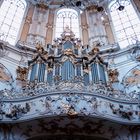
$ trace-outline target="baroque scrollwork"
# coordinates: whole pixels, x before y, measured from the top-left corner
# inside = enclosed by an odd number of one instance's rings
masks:
[[[131,120],[133,115],[133,111],[130,110],[132,109],[124,109],[123,105],[121,105],[118,107],[116,107],[112,104],[110,104],[110,107],[113,113],[114,114],[118,115],[123,118],[126,119]]]
[[[10,110],[9,108],[9,112],[6,112],[6,111],[2,113],[6,116],[5,117],[9,118],[13,120],[19,119],[21,117],[25,114],[26,114],[30,111],[30,107],[29,103],[25,103],[25,107],[24,108],[21,104],[15,105],[11,105]]]
[[[118,82],[118,79],[119,73],[117,69],[111,70],[113,69],[110,69],[108,70],[109,80],[111,83]]]
[[[6,105],[1,99],[0,104],[0,120],[6,119],[6,118],[14,120],[21,119],[19,118],[23,117],[23,115],[28,113],[30,111],[31,107],[29,103],[25,103],[25,105],[24,107],[21,103],[17,104],[13,104],[11,103],[7,109],[6,106]]]
[[[133,91],[128,94],[125,93],[127,92],[112,90],[112,88],[110,86],[106,87],[105,85],[99,84],[91,84],[88,86],[83,85],[83,83],[81,82],[75,83],[68,81],[70,82],[60,82],[59,84],[55,85],[54,84],[52,85],[51,86],[46,83],[35,83],[28,85],[25,86],[23,90],[18,92],[13,90],[14,91],[6,90],[1,90],[1,97],[2,95],[4,99],[13,99],[28,98],[40,95],[40,96],[46,94],[50,93],[50,94],[54,92],[58,92],[58,91],[62,93],[66,91],[71,91],[81,93],[86,93],[94,95],[102,96],[108,98],[112,98],[120,100],[125,100],[130,102],[131,101],[138,101],[139,99],[139,94],[136,93],[138,92],[133,92]]]
[[[100,50],[100,42],[94,42],[92,49],[84,48],[81,43],[81,41],[76,38],[71,30],[67,26],[65,30],[62,34],[61,38],[57,39],[54,45],[48,44],[46,47],[39,43],[36,44],[36,49],[32,59],[28,61],[28,67],[22,67],[18,66],[17,71],[17,82],[23,82],[22,87],[17,88],[11,90],[6,88],[0,91],[0,96],[2,99],[2,103],[0,113],[3,118],[9,120],[20,120],[28,118],[29,119],[34,117],[33,114],[37,117],[41,116],[64,115],[68,116],[73,117],[80,115],[96,116],[100,117],[111,118],[115,120],[122,121],[126,121],[130,120],[134,121],[138,121],[138,116],[135,111],[131,111],[128,105],[130,103],[132,104],[133,108],[137,108],[139,101],[139,94],[133,90],[127,92],[124,90],[120,89],[119,80],[118,81],[119,74],[118,70],[114,68],[108,70],[108,63],[103,60],[104,56]],[[131,71],[131,74],[126,76],[124,80],[122,86],[125,82],[125,88],[129,86],[136,85],[140,85],[140,71],[137,67]],[[3,79],[3,81],[9,81],[11,77],[5,72],[3,67],[0,67],[0,80]],[[119,106],[119,102],[123,102],[123,106]],[[25,102],[29,99],[30,104]],[[17,83],[16,86],[20,86]]]
[[[26,67],[21,68],[19,65],[16,71],[17,73],[17,78],[15,79],[22,81],[26,81],[27,80],[28,70]]]
[[[73,105],[64,104],[63,102],[62,107],[63,109],[64,107],[64,109],[69,116],[74,116],[78,114],[78,111],[77,113]]]
[[[69,92],[61,94],[60,94],[57,96],[53,95],[49,95],[43,99],[43,98],[39,100],[39,103],[34,103],[36,104],[35,106],[37,107],[37,104],[43,107],[39,110],[36,110],[36,113],[39,113],[39,115],[67,115],[71,117],[74,117],[80,115],[84,115],[104,117],[108,117],[109,116],[114,118],[112,119],[117,119],[127,121],[132,120],[130,121],[138,120],[139,118],[138,110],[132,109],[136,107],[125,104],[120,104],[112,102],[110,102],[104,99],[98,97],[94,97],[91,95],[87,95],[81,94],[83,95],[76,93]]]
[[[122,121],[127,121],[131,120],[131,124],[132,123],[139,120],[139,113],[137,109],[135,109],[139,106],[136,104],[137,103],[130,105],[127,103],[121,103],[114,101],[109,100],[98,94],[94,94],[78,93],[70,91],[58,93],[54,92],[53,94],[48,93],[48,95],[39,96],[38,98],[34,98],[30,99],[30,102],[26,102],[26,99],[24,102],[20,102],[20,100],[17,104],[15,100],[10,103],[7,102],[7,103],[3,100],[1,103],[0,114],[1,120],[8,120],[8,121],[12,120],[16,120],[29,119],[33,117],[38,117],[51,116],[66,115],[70,117],[76,117],[79,115],[97,116],[103,118],[101,117],[110,118],[110,116],[113,120]]]
[[[48,9],[48,5],[43,2],[38,2],[36,5],[37,7],[42,9],[47,10]]]

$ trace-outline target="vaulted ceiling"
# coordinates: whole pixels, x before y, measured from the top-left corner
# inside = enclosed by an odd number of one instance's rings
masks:
[[[73,7],[71,6],[76,7],[83,7],[84,8],[94,4],[95,5],[104,5],[102,4],[107,3],[111,0],[85,0],[87,1],[83,0],[28,0],[26,1],[30,1],[35,4],[40,3],[42,3],[48,5],[48,6],[53,5],[63,5],[69,7]]]
[[[62,6],[66,7],[70,7],[69,8],[73,7],[77,8],[81,10],[84,10],[88,7],[92,5],[98,6],[101,7],[99,6],[104,6],[108,4],[111,0],[27,0],[25,1],[29,1],[33,3],[34,4],[43,4],[49,7],[49,8],[54,7],[52,8],[56,7],[54,8],[64,7]]]

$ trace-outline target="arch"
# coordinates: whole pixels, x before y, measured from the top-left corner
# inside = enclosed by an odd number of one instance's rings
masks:
[[[27,4],[25,0],[4,0],[0,8],[0,18],[1,16],[0,21],[0,40],[6,41],[7,42],[12,45],[15,45],[16,43],[17,38],[21,24],[21,22],[22,22],[25,11]]]
[[[65,8],[58,10],[56,14],[56,21],[55,25],[56,23],[55,32],[55,38],[61,37],[62,32],[63,32],[65,27],[68,26],[70,27],[70,30],[72,30],[77,38],[79,38],[80,34],[79,23],[79,19],[78,12],[76,10],[69,8]]]
[[[109,8],[111,17],[114,27],[115,32],[117,39],[118,42],[121,48],[125,48],[126,47],[129,45],[135,44],[137,40],[140,40],[140,21],[138,16],[131,2],[131,0],[125,0],[119,1],[115,0],[110,3]]]

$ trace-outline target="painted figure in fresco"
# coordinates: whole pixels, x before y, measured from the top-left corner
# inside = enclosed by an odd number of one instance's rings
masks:
[[[5,82],[7,82],[11,80],[11,79],[10,75],[8,75],[5,69],[1,64],[0,66],[0,81]]]
[[[125,81],[126,85],[132,85],[130,86],[135,85],[139,85],[140,83],[140,70],[138,69],[134,69],[131,73],[131,75],[126,78]]]

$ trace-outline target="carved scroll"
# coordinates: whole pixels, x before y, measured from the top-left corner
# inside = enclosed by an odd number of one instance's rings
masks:
[[[111,68],[110,70],[108,70],[109,81],[113,83],[114,82],[118,82],[119,71],[118,73],[117,69],[112,70]]]
[[[28,69],[24,67],[25,68],[21,68],[19,65],[16,71],[17,73],[17,78],[15,79],[22,81],[26,81],[28,72]]]

